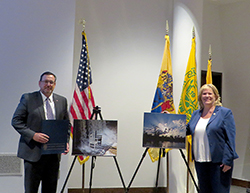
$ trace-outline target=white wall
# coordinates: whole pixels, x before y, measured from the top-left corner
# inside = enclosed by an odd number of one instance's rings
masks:
[[[170,33],[173,62],[173,69],[175,106],[178,107],[185,72],[191,47],[192,37],[192,31],[194,26],[196,32],[197,52],[197,73],[199,70],[202,15],[202,2],[196,0],[186,6],[184,1],[167,1],[161,0],[153,1],[127,0],[121,1],[107,0],[104,2],[96,1],[78,0],[76,8],[76,21],[82,18],[86,18],[86,32],[88,40],[89,52],[91,62],[93,81],[93,91],[95,99],[97,105],[101,106],[104,119],[116,119],[119,121],[118,136],[118,154],[117,158],[123,174],[125,184],[128,185],[136,167],[140,160],[145,148],[142,148],[142,132],[143,112],[149,112],[151,108],[152,103],[160,69],[164,45],[165,25],[165,21],[169,20]],[[122,187],[122,185],[112,158],[98,158],[96,166],[94,170],[93,182],[92,187],[96,188],[107,187]],[[171,150],[170,192],[183,192],[185,187],[185,182],[186,168],[178,150]],[[155,182],[157,163],[152,163],[148,155],[147,155],[131,187],[153,187]],[[81,41],[81,26],[76,23],[75,38],[75,44],[74,67],[75,74],[78,66]],[[74,188],[81,188],[81,166],[77,163],[74,167],[69,183],[69,187]],[[159,186],[166,186],[166,158],[162,162],[160,175]],[[89,187],[90,161],[86,162],[85,183],[85,187]],[[108,174],[110,180],[102,179]],[[191,6],[193,2],[196,6]]]
[[[206,1],[204,1],[203,10],[203,20],[202,37],[202,41],[201,62],[201,70],[206,70],[207,68],[208,61],[209,57],[209,45],[211,45],[212,55],[212,70],[216,72],[222,72],[223,70],[223,66],[222,45],[221,23],[220,16],[220,8],[217,4]]]
[[[197,62],[198,84],[201,69],[206,69],[209,43],[212,45],[213,71],[223,72],[223,105],[232,109],[236,120],[237,132],[236,142],[237,146],[237,151],[240,157],[235,163],[234,178],[250,180],[249,153],[250,137],[248,120],[249,94],[247,90],[250,80],[248,75],[249,45],[247,34],[249,27],[248,22],[250,18],[249,12],[250,2],[246,1],[221,6],[207,1],[163,0],[148,1],[134,0],[123,0],[89,1],[85,0],[67,1],[56,0],[52,1],[12,1],[2,0],[0,4],[1,29],[0,42],[0,61],[1,115],[0,119],[2,131],[0,153],[16,153],[19,136],[10,125],[10,120],[22,93],[37,90],[38,79],[41,73],[46,70],[52,70],[58,77],[58,83],[55,92],[65,95],[71,103],[73,87],[78,66],[81,43],[81,34],[82,26],[78,24],[78,19],[85,18],[87,22],[86,27],[93,78],[93,91],[96,103],[102,108],[103,119],[115,119],[119,120],[118,131],[118,154],[117,159],[127,186],[145,149],[142,145],[142,130],[143,112],[150,111],[160,69],[164,45],[165,21],[169,19],[170,36],[173,70],[175,107],[178,108],[185,71],[191,47],[192,30],[195,26],[197,47]],[[122,187],[113,158],[98,158],[93,178],[93,187]],[[170,192],[184,193],[186,172],[185,165],[178,151],[172,150],[170,154]],[[157,163],[152,163],[147,154],[131,187],[153,187],[155,183]],[[23,192],[23,177],[11,177],[1,176],[0,184],[1,190],[7,190],[11,192]],[[81,188],[82,167],[76,162],[69,183],[69,188]],[[74,156],[65,156],[62,161],[61,175],[58,192],[61,188],[72,160]],[[159,186],[166,186],[166,159],[164,158],[161,165]],[[85,180],[85,187],[89,186],[90,160],[86,163]]]
[[[236,126],[236,150],[239,156],[239,159],[235,160],[233,178],[249,181],[250,177],[250,152],[249,148],[250,146],[249,141],[250,137],[249,128],[249,115],[248,111],[249,107],[249,100],[250,96],[247,90],[250,82],[248,65],[249,59],[249,40],[247,31],[249,31],[249,24],[250,15],[248,11],[250,6],[250,2],[246,0],[235,3],[231,3],[219,5],[215,2],[204,1],[203,27],[202,40],[202,61],[201,68],[206,70],[207,64],[209,43],[212,47],[212,70],[216,72],[223,72],[222,88],[223,106],[232,109],[235,118]]]
[[[158,76],[158,69],[161,63],[163,42],[161,38],[162,29],[165,25],[158,22],[150,22],[165,19],[160,18],[161,8],[151,18],[147,18],[160,1],[154,2],[154,6],[148,2],[134,1],[134,4],[129,1],[116,2],[107,0],[105,4],[79,1],[76,19],[84,17],[87,21],[86,29],[90,51],[91,62],[94,82],[93,87],[95,97],[98,105],[102,106],[104,117],[112,119],[116,117],[119,121],[119,136],[126,136],[133,135],[132,141],[133,149],[129,148],[131,153],[137,155],[125,161],[131,165],[132,170],[126,169],[124,181],[128,183],[140,157],[141,143],[135,142],[141,140],[141,130],[129,130],[122,122],[127,122],[141,129],[142,119],[138,115],[144,111],[149,111],[156,84],[152,85],[153,79],[152,74],[156,77]],[[247,67],[243,61],[248,61],[246,52],[247,46],[241,53],[241,46],[237,47],[237,53],[242,57],[229,58],[235,55],[227,52],[234,52],[231,44],[238,45],[238,39],[231,37],[236,33],[243,43],[246,38],[244,28],[240,27],[247,23],[248,14],[239,18],[234,16],[243,14],[249,6],[247,0],[239,3],[220,5],[210,1],[188,1],[177,0],[165,2],[170,27],[171,47],[174,83],[174,97],[176,109],[178,107],[184,75],[191,47],[192,28],[195,27],[196,41],[198,85],[200,85],[200,70],[206,70],[208,57],[208,48],[211,43],[213,63],[212,70],[218,72],[223,72],[223,104],[233,110],[237,127],[237,136],[236,140],[237,148],[240,157],[235,163],[234,178],[243,179],[248,179],[249,161],[248,156],[249,146],[245,143],[249,139],[247,118],[249,114],[245,113],[242,121],[242,109],[248,109],[248,95],[244,93],[245,99],[240,99],[235,102],[235,97],[239,95],[248,84],[247,69],[237,73],[239,65]],[[170,151],[171,159],[170,189],[175,192],[183,191],[186,174],[181,172],[185,167],[178,151]],[[133,186],[151,186],[154,182],[154,178],[146,175],[142,178],[139,173]],[[149,53],[144,55],[138,47],[145,38],[154,46]],[[101,178],[93,182],[93,187],[108,187],[109,183],[101,181],[103,170],[96,169],[94,174]],[[118,160],[121,160],[121,168],[123,168],[123,153],[126,148],[122,147],[125,143],[119,138]],[[135,97],[140,99],[140,103],[136,105],[136,109],[131,116],[130,112],[130,106],[122,103],[134,104],[137,100],[133,101]],[[159,30],[158,35],[146,38],[145,30],[148,34],[155,29]],[[79,185],[81,179],[70,181],[70,186],[75,187]],[[144,66],[142,77],[136,73],[142,62]],[[230,23],[233,19],[237,23],[237,27],[232,30]],[[117,181],[109,186],[121,186],[118,177]],[[78,65],[79,56],[75,55],[74,66]],[[80,33],[81,27],[79,26],[76,32],[80,42]],[[243,82],[245,87],[241,88],[236,86],[236,80],[238,85]],[[115,101],[122,95],[123,103]],[[155,64],[152,69],[150,65],[152,57]],[[238,81],[233,78],[236,73],[240,77]],[[150,167],[155,165],[149,162],[143,163]],[[102,160],[101,167],[108,164]],[[110,100],[115,108],[110,109]],[[126,50],[126,45],[130,45],[130,51]],[[149,174],[146,170],[142,169],[143,174]],[[237,66],[232,63],[237,58]],[[137,78],[142,82],[130,80]],[[116,11],[111,11],[109,7],[115,8]],[[133,62],[133,71],[129,71]],[[234,92],[235,86],[240,92]],[[128,95],[127,89],[134,95]],[[145,74],[152,77],[145,79]],[[143,92],[143,97],[136,97]],[[157,41],[152,41],[152,38],[157,38]],[[132,81],[133,87],[128,85]],[[89,178],[85,182],[87,187]],[[138,37],[138,31],[142,33]],[[89,169],[85,174],[89,175]],[[108,95],[102,93],[113,93]],[[246,41],[243,45],[248,45]],[[231,80],[233,84],[228,84]],[[123,111],[116,110],[121,108]],[[122,89],[119,88],[122,83]],[[113,76],[113,78],[105,79]]]
[[[198,88],[200,84],[200,61],[202,36],[202,32],[203,2],[198,0],[187,1],[183,0],[174,0],[173,21],[173,39],[172,43],[173,47],[172,52],[172,58],[174,86],[174,97],[176,110],[178,113],[178,108],[181,95],[184,78],[189,57],[191,49],[192,40],[193,34],[193,29],[195,30],[196,42],[196,56]],[[174,150],[170,152],[170,175],[170,192],[186,192],[185,187],[186,189],[187,170],[186,166],[178,150]],[[189,192],[191,192],[196,188],[194,188],[192,180],[190,180]],[[194,170],[192,170],[194,175],[195,176]],[[195,167],[190,166],[191,169]]]
[[[249,65],[250,57],[249,53],[250,47],[250,42],[248,34],[250,27],[249,21],[250,17],[249,9],[250,7],[250,2],[246,0],[241,2],[226,5],[221,7],[220,10],[222,35],[221,35],[223,51],[223,57],[224,65],[223,63],[224,85],[224,96],[228,96],[225,99],[225,105],[232,109],[235,116],[237,132],[236,130],[237,151],[240,157],[235,163],[235,167],[234,176],[237,178],[250,181],[250,143],[249,145],[250,136],[249,127],[250,129],[249,116],[249,100],[250,96],[249,87],[250,83],[249,70]]]
[[[117,159],[127,186],[141,157],[145,149],[142,146],[142,130],[143,112],[149,112],[151,108],[153,98],[156,87],[161,64],[165,40],[164,38],[165,34],[166,20],[172,20],[172,5],[171,1],[160,0],[154,1],[127,0],[119,1],[109,0],[103,1],[97,1],[77,0],[76,18],[77,22],[80,18],[86,18],[86,32],[88,40],[89,52],[91,62],[93,81],[93,91],[95,100],[97,105],[101,106],[103,119],[116,119],[119,121],[118,130],[118,154]],[[117,172],[113,158],[99,158],[98,156],[93,178],[93,187],[97,188],[104,187],[122,187],[121,181]],[[154,186],[155,182],[157,163],[152,163],[148,155],[147,155],[133,183],[133,186],[140,187],[150,187]],[[78,67],[81,38],[81,26],[77,26],[75,31],[76,35],[75,42],[79,50],[75,50],[74,67]],[[165,167],[165,159],[161,167],[159,186],[166,186]],[[69,187],[77,187],[81,186],[81,178],[70,179]],[[90,161],[86,163],[85,186],[88,187],[89,183],[89,171]],[[75,165],[74,172],[81,171],[79,164]],[[103,180],[108,173],[110,180]]]
[[[1,134],[0,138],[1,144],[0,149],[0,153],[7,153],[16,154],[19,135],[12,127],[10,123],[14,111],[18,103],[22,93],[34,91],[39,89],[38,84],[39,78],[41,73],[47,70],[54,72],[58,76],[58,81],[55,92],[65,96],[71,101],[72,68],[73,56],[75,5],[74,1],[58,0],[49,0],[41,1],[25,0],[21,1],[17,0],[1,0],[0,5],[0,24],[1,28],[0,43],[0,82],[1,98],[0,102],[1,114],[0,118],[1,128]],[[0,182],[1,192],[14,192],[19,193],[23,192],[23,176],[19,177],[12,177],[0,176]],[[68,160],[66,156],[62,159],[60,187],[66,175],[66,171],[68,167]]]

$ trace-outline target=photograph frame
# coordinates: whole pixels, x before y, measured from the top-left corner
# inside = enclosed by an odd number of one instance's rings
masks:
[[[117,134],[118,130],[117,128],[118,124],[118,120],[90,120],[76,119],[74,121],[73,138],[72,155],[96,156],[116,156],[117,154]]]
[[[179,114],[157,113],[149,113],[145,112],[144,114],[143,129],[143,141],[142,145],[143,147],[152,148],[168,148],[185,149],[186,143],[186,115]]]

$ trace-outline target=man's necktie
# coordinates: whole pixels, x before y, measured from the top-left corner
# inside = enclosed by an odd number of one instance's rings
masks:
[[[54,119],[54,115],[50,104],[49,101],[51,99],[47,98],[46,101],[46,107],[47,115],[47,119],[49,120],[53,119],[52,120]]]

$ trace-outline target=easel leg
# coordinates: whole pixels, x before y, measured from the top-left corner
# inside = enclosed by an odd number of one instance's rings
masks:
[[[129,189],[138,171],[143,160],[144,159],[149,148],[146,148],[138,165],[136,169],[130,182],[127,188],[127,189],[126,193],[130,192],[129,191]]]
[[[160,147],[159,152],[159,157],[158,162],[157,173],[156,180],[155,189],[157,189],[158,185],[159,173],[160,167],[161,157],[161,153],[162,149]]]
[[[72,162],[71,166],[65,181],[63,187],[61,191],[61,193],[63,193],[68,180],[74,165],[76,160],[77,156],[75,156],[73,161]]]
[[[187,146],[187,163],[190,167],[190,161],[189,163],[190,157],[190,152],[189,154],[190,148],[190,144],[187,144],[188,148]],[[187,192],[185,193],[189,193],[189,179],[190,179],[189,175],[189,171],[187,169],[187,183],[186,188],[187,186]]]
[[[93,170],[95,166],[96,156],[92,156],[91,169],[90,177],[89,188],[89,193],[91,193],[92,179],[93,174]]]
[[[167,193],[169,193],[169,152],[168,151],[166,155],[166,159],[167,173]]]
[[[89,188],[89,193],[91,193],[92,179],[93,174],[93,170],[95,166],[96,156],[92,156],[91,169],[90,179]],[[100,108],[97,105],[93,110],[93,112],[90,119],[93,119],[95,114],[95,120],[97,120],[99,114],[100,119],[103,120],[103,117],[102,117]],[[119,173],[123,186],[126,192],[126,187],[123,179],[122,176],[118,163],[115,156],[113,156],[114,159]]]
[[[82,190],[84,193],[84,187],[85,177],[84,173],[85,175],[85,164],[86,163],[82,164]]]
[[[125,191],[126,191],[126,187],[121,173],[117,160],[115,156],[113,156],[115,162],[117,167],[118,172],[120,177]]]
[[[192,173],[189,167],[188,163],[185,158],[185,156],[182,150],[183,149],[179,149],[183,159],[187,167],[191,177],[195,186],[197,190],[198,193],[199,191],[199,189],[197,184],[196,183]]]
[[[68,173],[65,181],[61,191],[60,193],[63,193],[68,180],[74,165],[76,160],[77,156],[75,156],[73,161],[72,162],[70,169]],[[94,156],[92,157],[91,168],[90,180],[89,187],[90,185],[89,190],[90,193],[91,191],[92,181],[93,169],[95,166],[95,165],[94,161],[96,160],[96,156]],[[102,120],[102,114],[101,116],[100,110],[98,106],[96,106],[93,110],[93,112],[90,119],[92,119],[94,116],[95,114],[95,119],[97,119],[97,115],[99,114],[99,115]],[[84,188],[84,178],[83,176],[82,183],[82,191]],[[84,177],[84,164],[83,167],[83,174],[82,174]]]

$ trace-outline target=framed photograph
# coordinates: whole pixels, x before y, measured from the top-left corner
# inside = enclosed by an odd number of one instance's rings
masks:
[[[186,115],[175,114],[159,113],[144,113],[143,137],[143,147],[158,148],[174,148],[183,149],[185,148],[186,128]]]
[[[116,156],[117,154],[117,121],[115,120],[74,120],[73,139],[72,155],[78,155],[99,156]]]

